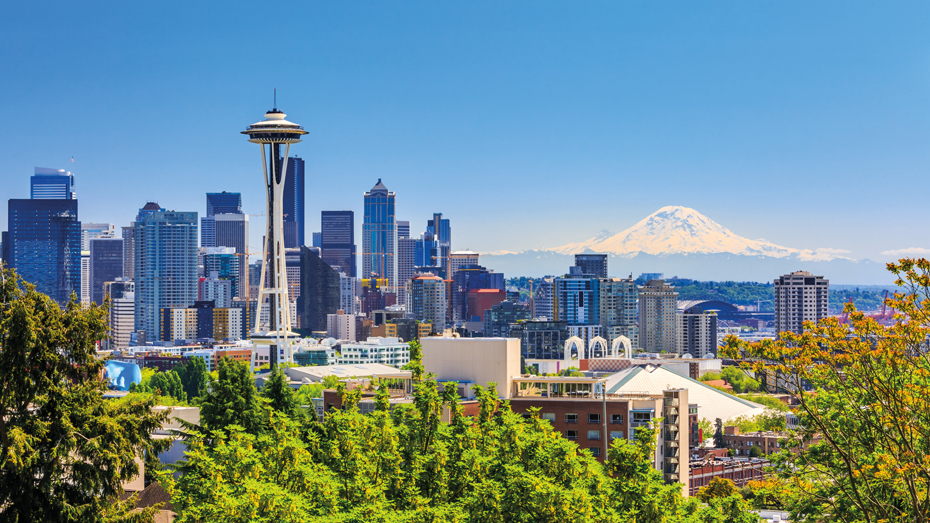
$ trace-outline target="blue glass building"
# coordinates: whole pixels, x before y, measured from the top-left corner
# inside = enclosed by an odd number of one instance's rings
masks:
[[[356,265],[357,251],[354,236],[354,211],[321,211],[321,230],[320,247],[322,251],[322,259],[328,264],[349,276],[356,277]]]
[[[207,215],[209,217],[218,214],[242,214],[242,204],[241,193],[232,193],[224,191],[220,193],[206,193]]]
[[[72,200],[76,199],[76,193],[74,189],[74,178],[72,173],[61,169],[52,169],[36,167],[30,183],[30,199],[65,199]]]
[[[5,263],[16,270],[24,280],[35,285],[37,290],[49,296],[61,305],[67,304],[72,293],[81,294],[81,225],[78,219],[78,205],[76,199],[11,199],[8,203],[8,230],[4,237]]]
[[[453,277],[452,284],[452,309],[453,321],[467,321],[472,315],[467,309],[467,299],[469,291],[479,289],[495,289],[504,290],[504,273],[496,273],[478,265],[468,265],[459,268]]]
[[[113,282],[119,277],[123,277],[123,240],[119,238],[94,238],[89,241],[90,261],[89,273],[90,283],[90,296],[92,303],[103,304],[105,293],[105,283]]]
[[[397,251],[397,237],[395,207],[395,193],[389,191],[379,178],[376,185],[364,195],[363,250],[363,268],[361,278],[371,278],[373,274],[383,279],[389,279],[387,292],[397,293],[397,267],[396,263]]]
[[[298,157],[289,157],[287,161],[287,166],[284,190],[283,211],[283,217],[285,248],[298,248],[305,245],[305,161]]]
[[[600,320],[600,306],[599,279],[591,275],[583,274],[580,267],[571,267],[572,273],[563,277],[555,278],[553,284],[553,315],[555,321],[563,321],[571,325],[583,325],[598,324]]]

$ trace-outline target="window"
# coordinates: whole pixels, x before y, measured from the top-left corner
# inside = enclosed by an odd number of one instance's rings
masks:
[[[589,449],[591,452],[592,456],[596,458],[600,457],[601,451],[600,447],[590,447]]]
[[[577,423],[578,417],[577,413],[566,413],[565,416],[565,422],[568,423]]]
[[[648,412],[633,412],[631,421],[634,423],[648,423],[652,417],[652,413],[647,411]]]
[[[599,430],[588,430],[587,433],[587,439],[590,440],[600,440],[601,438],[601,434]]]
[[[600,423],[601,419],[600,414],[590,414],[589,412],[588,417],[588,423]]]
[[[624,438],[623,431],[610,431],[609,436],[610,434],[610,439],[611,441],[615,439],[620,439]]]
[[[554,423],[555,421],[555,414],[553,413],[544,413],[541,415],[541,419],[547,420]]]
[[[565,434],[566,434],[566,438],[569,440],[577,440],[578,438],[578,431],[576,430],[567,430]]]
[[[610,422],[613,424],[619,424],[623,423],[624,419],[623,420],[624,416],[621,414],[612,414],[611,417]]]

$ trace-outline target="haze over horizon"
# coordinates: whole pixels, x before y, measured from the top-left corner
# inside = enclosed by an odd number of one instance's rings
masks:
[[[264,213],[259,152],[238,133],[272,107],[272,88],[278,88],[278,107],[311,133],[290,151],[307,160],[307,231],[318,231],[320,210],[353,209],[361,230],[362,196],[379,178],[398,195],[398,219],[411,221],[411,234],[419,234],[433,211],[452,219],[453,248],[481,251],[544,249],[587,240],[603,229],[619,233],[666,205],[693,208],[742,237],[797,249],[838,249],[851,258],[882,262],[906,255],[930,255],[926,205],[930,103],[930,36],[923,28],[930,6],[923,3],[761,3],[715,2],[699,4],[593,3],[582,5],[531,2],[450,4],[427,3],[285,5],[263,17],[248,3],[167,4],[88,6],[66,3],[5,5],[0,12],[0,69],[0,178],[4,186],[0,228],[6,229],[6,198],[28,198],[29,177],[37,165],[74,171],[82,221],[127,225],[146,201],[204,215],[204,192],[242,191],[246,213]],[[272,25],[293,38],[287,47],[265,38]],[[252,242],[257,245],[262,229],[255,217]]]

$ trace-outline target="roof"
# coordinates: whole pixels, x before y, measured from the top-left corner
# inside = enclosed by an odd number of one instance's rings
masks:
[[[500,293],[505,293],[505,291],[500,289],[473,289],[469,291],[469,294],[474,293],[484,293],[488,294],[493,293],[495,294]]]
[[[664,390],[677,388],[688,389],[688,403],[698,405],[698,417],[712,421],[719,417],[725,424],[728,420],[743,416],[752,417],[766,412],[766,406],[742,399],[709,386],[699,381],[683,376],[665,368],[648,365],[644,367],[633,367],[613,375],[607,380],[608,393],[634,392],[661,395]]]
[[[717,310],[731,312],[739,311],[737,307],[729,303],[717,300],[679,300],[677,303],[677,310],[679,311],[702,312],[712,310]]]
[[[290,367],[285,370],[286,375],[292,380],[299,381],[308,380],[308,382],[320,382],[327,376],[333,375],[339,378],[364,377],[383,375],[390,375],[395,376],[403,374],[410,378],[411,373],[408,371],[403,371],[391,366],[375,363],[369,363],[365,364],[354,364],[319,366],[297,367]]]
[[[383,184],[381,179],[379,178],[376,184],[372,188],[370,192],[374,193],[375,192],[388,192],[388,190],[384,184]]]
[[[143,207],[141,210],[146,211],[155,211],[162,210],[162,209],[157,203],[153,202],[147,202]]]

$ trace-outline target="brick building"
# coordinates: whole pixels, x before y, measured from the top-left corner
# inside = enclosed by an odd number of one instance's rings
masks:
[[[763,468],[772,465],[767,459],[755,459],[714,458],[709,456],[704,460],[695,460],[690,463],[690,474],[689,485],[690,495],[695,495],[700,488],[709,484],[714,477],[719,477],[733,481],[736,487],[745,487],[749,481],[761,480],[764,476]]]

